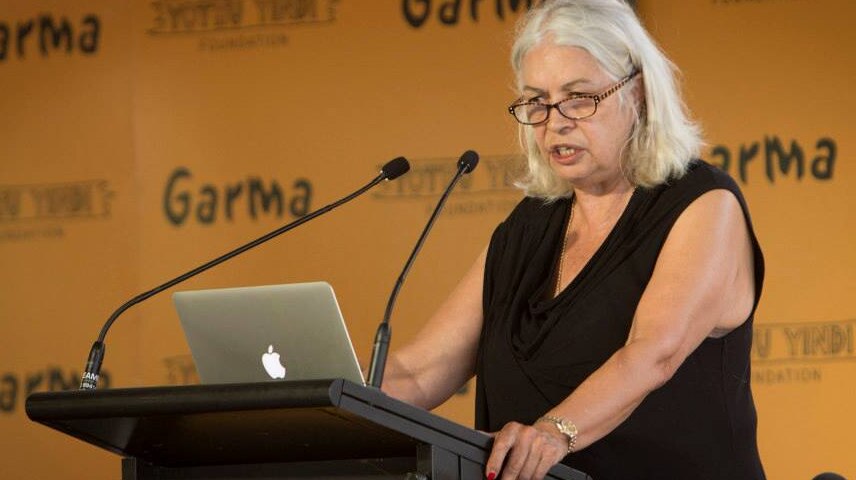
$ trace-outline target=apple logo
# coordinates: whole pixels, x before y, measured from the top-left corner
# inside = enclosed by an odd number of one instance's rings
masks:
[[[273,346],[269,345],[267,352],[262,355],[262,363],[265,370],[272,379],[281,379],[285,377],[286,373],[286,368],[280,363],[280,354],[273,351]]]

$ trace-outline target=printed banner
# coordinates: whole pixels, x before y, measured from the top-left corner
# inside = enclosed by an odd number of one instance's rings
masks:
[[[515,96],[508,58],[513,25],[534,0],[449,1],[437,0],[271,0],[139,0],[120,4],[101,0],[75,5],[55,0],[11,0],[0,13],[0,75],[3,79],[0,155],[0,321],[5,336],[0,354],[0,478],[117,478],[120,458],[27,420],[23,401],[30,392],[76,388],[88,349],[111,312],[128,299],[346,195],[371,180],[385,161],[404,154],[413,167],[405,177],[380,185],[362,197],[125,312],[109,333],[101,387],[190,384],[199,382],[170,297],[171,291],[325,280],[333,284],[361,363],[368,363],[373,335],[397,276],[464,150],[478,150],[482,161],[454,192],[406,281],[393,315],[394,345],[411,339],[487,244],[495,225],[504,218],[522,194],[512,186],[520,171],[516,125],[504,108]],[[847,435],[856,423],[852,382],[856,376],[853,287],[854,196],[845,187],[852,179],[853,128],[846,117],[856,106],[847,81],[854,77],[852,3],[845,0],[639,0],[639,13],[682,72],[689,105],[706,130],[706,158],[730,173],[744,189],[767,261],[767,279],[755,330],[752,379],[759,416],[760,447],[769,478],[810,478],[824,470],[856,478]],[[436,412],[463,424],[472,425],[474,393],[468,385]]]

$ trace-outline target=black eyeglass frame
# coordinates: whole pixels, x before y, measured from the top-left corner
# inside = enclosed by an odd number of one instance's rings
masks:
[[[571,120],[578,120],[588,118],[594,115],[600,102],[607,98],[620,89],[641,72],[641,70],[635,70],[627,76],[606,90],[598,94],[580,93],[573,93],[566,98],[551,104],[536,101],[518,102],[513,104],[508,107],[508,111],[519,123],[530,126],[539,125],[545,123],[549,120],[550,113],[552,109],[556,109],[560,115]],[[573,100],[577,100],[582,98],[589,98],[594,100],[594,109],[591,114],[584,116],[572,117],[564,114],[559,106],[564,103]],[[538,122],[526,122],[521,120],[515,113],[516,108],[530,105],[539,105],[547,108],[545,118]]]

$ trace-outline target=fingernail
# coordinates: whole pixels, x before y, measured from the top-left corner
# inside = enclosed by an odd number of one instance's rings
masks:
[[[486,478],[488,479],[486,480],[494,480],[496,477],[496,473],[491,471],[491,472],[488,473]]]

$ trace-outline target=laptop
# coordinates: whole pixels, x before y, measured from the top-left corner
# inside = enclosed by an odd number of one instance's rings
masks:
[[[201,381],[205,384],[344,378],[365,385],[357,359],[332,287],[326,282],[303,283],[177,292],[173,294],[174,302]]]

